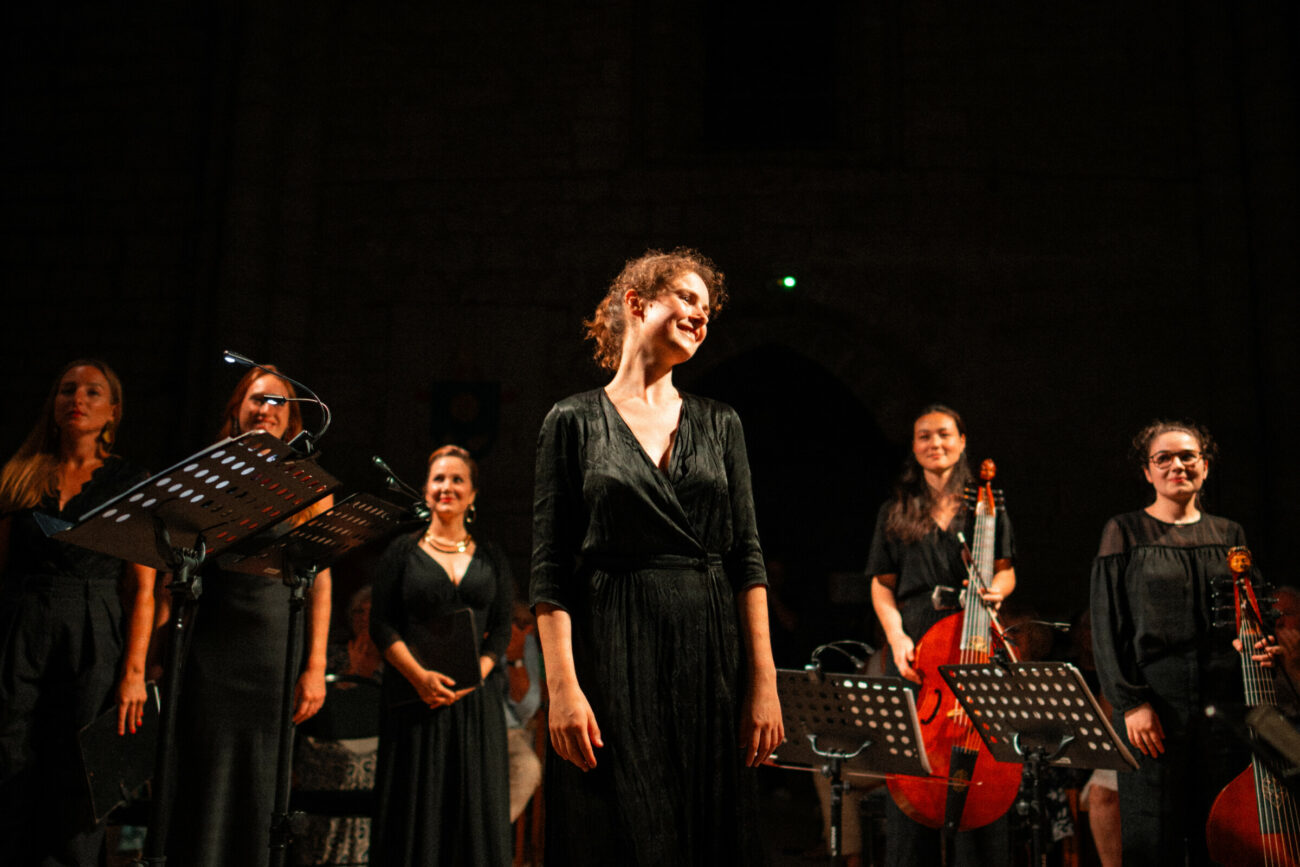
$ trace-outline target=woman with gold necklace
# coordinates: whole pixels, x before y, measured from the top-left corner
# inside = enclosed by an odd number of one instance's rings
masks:
[[[381,559],[373,590],[371,635],[388,664],[384,684],[385,699],[376,776],[376,813],[372,834],[371,863],[377,865],[508,865],[511,860],[506,733],[500,688],[488,675],[504,656],[509,637],[513,584],[507,560],[497,547],[474,538],[471,532],[478,486],[478,466],[465,449],[447,445],[431,454],[424,498],[433,516],[426,530],[394,540]],[[465,606],[471,609],[481,640],[478,653],[483,685],[463,687],[437,668],[436,660],[418,658],[409,641],[421,627]]]

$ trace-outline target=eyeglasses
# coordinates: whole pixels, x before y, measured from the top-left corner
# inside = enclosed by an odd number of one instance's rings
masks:
[[[1171,466],[1174,459],[1178,459],[1184,467],[1194,466],[1200,462],[1203,456],[1201,452],[1189,450],[1187,451],[1174,452],[1162,451],[1151,455],[1148,460],[1159,470],[1166,470]]]

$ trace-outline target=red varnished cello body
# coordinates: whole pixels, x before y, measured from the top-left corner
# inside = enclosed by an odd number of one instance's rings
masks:
[[[1207,826],[1207,846],[1211,858],[1220,863],[1250,867],[1300,867],[1300,806],[1291,794],[1257,757],[1249,766],[1220,792],[1212,807]],[[1234,595],[1242,660],[1246,703],[1251,707],[1275,705],[1276,700],[1271,671],[1252,658],[1255,645],[1265,634],[1260,608],[1250,581],[1251,556],[1248,549],[1238,547],[1230,550],[1228,557],[1234,584]]]
[[[993,618],[979,597],[977,583],[987,587],[993,578],[996,524],[996,508],[991,481],[997,469],[989,459],[981,465],[982,480],[975,506],[975,537],[972,549],[971,578],[963,593],[963,611],[944,618],[928,630],[916,646],[914,668],[922,679],[915,696],[923,741],[931,767],[932,777],[890,776],[887,781],[890,793],[902,811],[919,824],[950,830],[968,830],[992,823],[1008,811],[1020,788],[1022,765],[995,761],[938,670],[939,665],[985,663],[990,659]]]

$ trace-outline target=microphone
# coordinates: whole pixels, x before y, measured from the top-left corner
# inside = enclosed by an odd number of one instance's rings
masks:
[[[264,398],[273,405],[280,405],[289,401],[314,403],[320,408],[322,415],[322,424],[319,430],[310,434],[305,428],[287,444],[295,451],[305,457],[311,455],[316,449],[315,444],[327,431],[332,421],[332,416],[328,407],[310,387],[280,371],[274,371],[241,353],[228,349],[223,351],[222,357],[225,362],[244,367],[257,368],[290,383],[309,396],[293,398],[283,395],[265,395]]]
[[[412,513],[420,520],[427,521],[431,518],[431,513],[421,494],[415,489],[401,480],[386,462],[379,455],[373,455],[371,461],[378,469],[386,475],[386,484],[388,489],[400,493],[404,493],[414,498],[411,508]]]

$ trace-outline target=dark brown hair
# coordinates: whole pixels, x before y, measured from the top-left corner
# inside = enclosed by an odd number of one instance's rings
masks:
[[[697,274],[709,292],[710,317],[722,310],[727,298],[724,277],[711,260],[691,248],[679,247],[667,253],[651,249],[639,257],[628,261],[612,283],[590,319],[583,322],[587,337],[596,343],[594,358],[603,369],[616,371],[621,358],[627,319],[623,296],[631,289],[642,299],[648,301],[658,296],[676,280],[689,273]]]
[[[887,536],[907,544],[918,542],[928,534],[935,525],[931,514],[936,504],[934,495],[914,454],[909,452],[904,467],[895,485],[894,496],[887,513],[885,531]],[[960,496],[973,478],[964,452],[955,465],[943,493]],[[916,421],[928,414],[937,413],[951,418],[962,436],[966,435],[966,427],[960,414],[948,406],[936,403],[928,405],[915,415],[913,421],[913,438]]]
[[[471,485],[476,492],[479,485],[479,468],[469,451],[457,445],[445,445],[433,451],[428,458],[427,467],[431,468],[433,463],[440,458],[449,456],[458,458],[465,462],[469,469]]]
[[[1188,434],[1197,440],[1203,459],[1208,463],[1218,458],[1218,446],[1206,427],[1188,419],[1177,420],[1165,419],[1157,419],[1148,424],[1135,435],[1131,443],[1130,456],[1140,469],[1145,469],[1149,462],[1149,450],[1152,442],[1162,434],[1170,432],[1180,432]]]
[[[123,391],[119,377],[105,362],[94,359],[77,359],[64,366],[55,378],[35,424],[22,444],[0,472],[0,514],[35,507],[43,497],[54,493],[61,435],[54,413],[54,402],[64,377],[75,368],[81,366],[94,367],[102,373],[107,381],[116,416],[105,425],[96,441],[100,459],[110,456],[122,415]]]
[[[1133,437],[1130,449],[1130,456],[1140,470],[1145,470],[1149,467],[1150,447],[1153,441],[1162,434],[1170,432],[1183,432],[1196,439],[1204,461],[1207,465],[1216,461],[1218,457],[1218,446],[1206,427],[1189,419],[1156,419],[1143,428]],[[1203,508],[1204,498],[1204,486],[1195,496],[1195,503],[1198,508]]]
[[[278,375],[278,368],[271,364],[263,367],[250,367],[237,383],[223,411],[221,427],[218,436],[222,438],[237,436],[243,432],[238,425],[241,406],[247,393],[255,381],[263,376],[271,375],[282,385],[284,396],[295,399],[297,395],[292,384]],[[287,442],[303,430],[301,411],[298,402],[291,400],[288,404],[288,419],[281,439]]]

